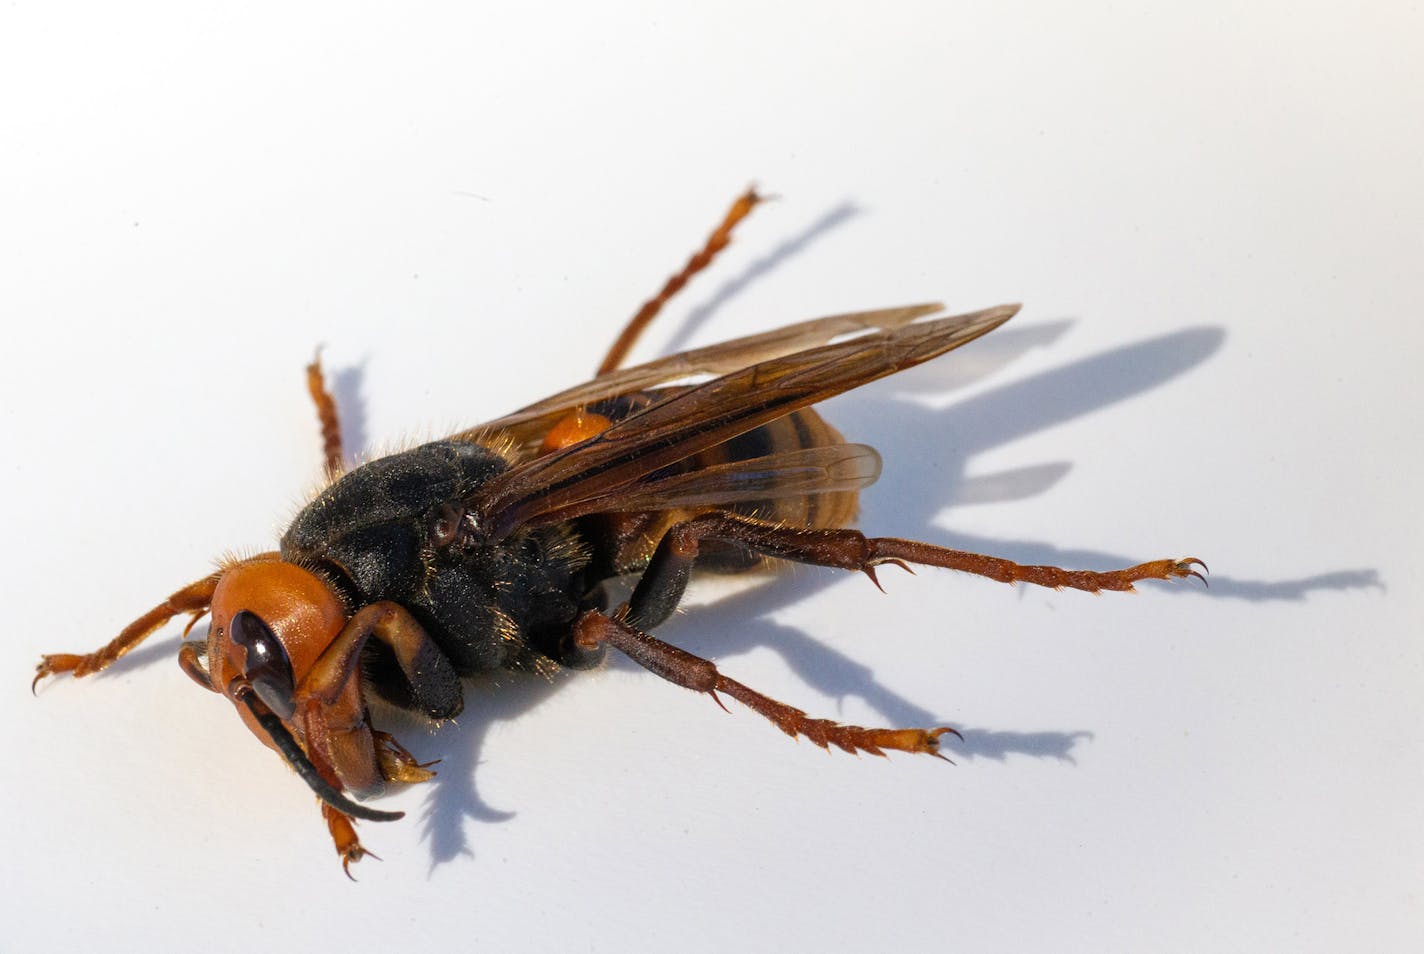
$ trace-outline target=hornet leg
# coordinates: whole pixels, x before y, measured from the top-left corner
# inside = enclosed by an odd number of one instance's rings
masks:
[[[1020,565],[1004,559],[895,538],[868,538],[854,529],[805,529],[779,526],[735,514],[714,512],[676,524],[666,532],[630,599],[628,619],[633,626],[651,627],[666,619],[680,602],[702,539],[727,541],[772,558],[864,572],[879,586],[874,567],[888,562],[909,570],[908,564],[937,566],[963,571],[1007,583],[1024,582],[1056,589],[1066,587],[1092,592],[1133,590],[1136,581],[1194,576],[1205,580],[1193,567],[1206,565],[1196,558],[1156,560],[1124,569],[1104,572],[1071,570],[1050,566]]]
[[[418,710],[434,721],[456,717],[463,708],[462,686],[453,665],[410,613],[393,602],[379,602],[362,607],[345,625],[334,641],[324,651],[297,689],[298,699],[315,699],[327,706],[333,705],[360,670],[361,656],[368,639],[376,639],[392,652],[405,680],[408,703],[402,707]]]
[[[377,777],[403,782],[425,781],[433,776],[426,763],[420,763],[387,733],[367,729],[363,706],[359,724],[350,728],[331,724],[328,716],[360,672],[362,651],[370,638],[381,642],[392,654],[405,680],[411,706],[436,720],[456,716],[463,706],[462,687],[452,665],[411,615],[396,603],[372,603],[357,611],[303,679],[294,698],[308,757],[323,780],[340,792],[345,783],[336,766],[343,763],[348,774],[358,769],[365,782]],[[320,809],[348,877],[351,864],[371,853],[360,844],[350,815],[324,801]],[[347,761],[341,763],[333,753],[339,745],[347,751]],[[357,765],[351,762],[352,751],[364,752]]]
[[[334,399],[326,387],[319,352],[306,369],[308,391],[316,407],[323,441],[324,467],[328,479],[334,479],[344,472],[343,442],[339,417]]]
[[[221,575],[220,571],[176,591],[157,606],[125,627],[119,635],[99,650],[86,654],[54,654],[44,655],[37,667],[32,689],[42,680],[51,675],[68,672],[77,677],[83,677],[97,672],[107,667],[136,647],[153,632],[174,617],[183,613],[191,613],[196,618],[207,610]]]
[[[803,736],[823,749],[833,745],[849,753],[863,752],[883,756],[886,749],[931,754],[944,759],[938,752],[938,738],[947,733],[958,735],[956,730],[946,727],[930,729],[878,729],[842,724],[829,720],[809,717],[805,712],[767,697],[721,674],[714,664],[636,629],[624,619],[589,609],[575,623],[573,642],[578,649],[592,651],[605,644],[616,648],[653,673],[677,685],[709,695],[721,705],[717,692],[725,693],[762,715],[791,737]]]
[[[597,369],[596,376],[601,376],[619,368],[638,338],[669,299],[684,287],[690,278],[708,266],[716,255],[730,243],[733,228],[757,205],[765,199],[750,188],[733,203],[720,224],[709,237],[701,250],[694,254],[681,271],[669,278],[660,291],[643,305],[624,328]]]

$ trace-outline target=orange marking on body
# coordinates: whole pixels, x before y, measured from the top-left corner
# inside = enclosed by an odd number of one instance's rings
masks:
[[[573,411],[557,422],[546,435],[538,451],[541,456],[583,441],[600,433],[612,425],[612,420],[604,416],[581,408]]]

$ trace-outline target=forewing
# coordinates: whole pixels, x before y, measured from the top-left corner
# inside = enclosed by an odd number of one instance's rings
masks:
[[[542,516],[544,521],[563,521],[596,512],[632,512],[715,506],[859,490],[874,483],[881,471],[881,457],[874,448],[863,444],[838,444],[785,452],[757,458],[727,462],[669,476],[646,476],[617,494],[584,501]]]
[[[796,410],[945,353],[979,337],[1011,318],[1020,306],[1006,305],[973,313],[910,324],[756,363],[671,395],[580,443],[518,464],[486,483],[472,505],[488,535],[499,540],[517,527],[563,519],[571,512],[592,513],[622,508],[614,502],[648,474]]]
[[[562,391],[496,420],[452,436],[456,439],[470,439],[499,432],[519,446],[537,444],[555,423],[570,410],[609,398],[685,381],[700,376],[727,374],[760,362],[776,359],[827,343],[838,336],[891,330],[943,309],[942,304],[923,304],[832,316],[797,323],[770,331],[672,355],[638,366],[612,372]]]

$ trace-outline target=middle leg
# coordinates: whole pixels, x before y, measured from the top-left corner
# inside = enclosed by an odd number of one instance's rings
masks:
[[[306,367],[307,387],[317,411],[323,442],[324,469],[328,479],[334,480],[344,472],[344,451],[341,427],[335,399],[327,389],[318,351],[311,364]]]
[[[653,298],[649,299],[629,321],[612,346],[597,369],[596,376],[600,376],[618,369],[641,334],[663,307],[694,275],[708,266],[716,255],[730,243],[733,229],[756,205],[765,200],[754,188],[750,188],[733,203],[723,220],[708,238],[703,247],[691,257],[683,269],[670,278]]]

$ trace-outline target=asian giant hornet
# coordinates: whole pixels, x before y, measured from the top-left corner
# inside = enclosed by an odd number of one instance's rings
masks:
[[[44,655],[33,683],[60,672],[82,677],[103,670],[176,615],[211,616],[206,642],[184,641],[178,664],[199,686],[229,698],[248,727],[313,789],[344,869],[367,853],[356,836],[353,820],[395,820],[403,813],[375,810],[354,801],[381,793],[388,782],[420,782],[435,774],[369,720],[368,703],[374,695],[438,722],[461,713],[464,676],[503,668],[544,672],[594,667],[610,646],[675,685],[741,702],[789,734],[848,751],[937,753],[939,738],[954,728],[867,728],[814,718],[723,675],[715,665],[649,634],[679,605],[694,567],[737,571],[771,559],[861,571],[873,580],[882,564],[942,566],[1010,583],[1124,592],[1140,580],[1201,577],[1198,558],[1156,560],[1109,573],[1033,566],[910,540],[867,536],[851,528],[859,491],[878,479],[881,463],[873,447],[846,442],[811,405],[968,344],[1013,317],[1017,304],[933,319],[939,305],[920,305],[823,318],[622,369],[627,352],[668,299],[714,258],[761,197],[752,189],[739,198],[700,251],[630,320],[591,380],[494,421],[344,472],[341,427],[318,361],[306,369],[320,421],[330,482],[296,517],[273,552],[226,562],[216,571],[178,590],[94,653]],[[637,577],[627,602],[609,610],[604,582],[623,576]]]

